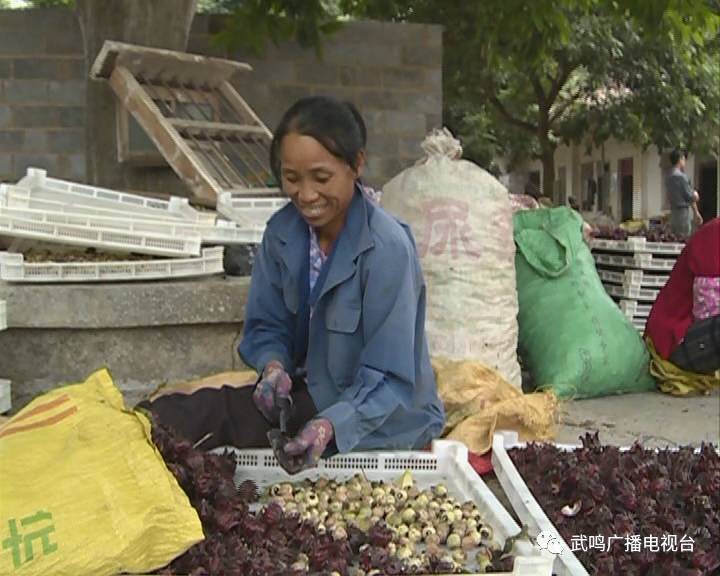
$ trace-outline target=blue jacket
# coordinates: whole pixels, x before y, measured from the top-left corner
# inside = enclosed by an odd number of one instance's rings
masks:
[[[356,450],[421,448],[442,433],[445,417],[430,362],[424,326],[426,290],[413,238],[409,228],[375,206],[357,190],[347,213],[344,229],[336,241],[328,273],[309,323],[306,359],[302,353],[307,336],[302,334],[303,294],[307,294],[309,247],[308,226],[292,203],[272,216],[267,225],[262,244],[256,255],[245,316],[244,333],[238,352],[246,363],[260,372],[271,359],[280,360],[290,374],[306,365],[308,389],[321,417],[329,419],[334,427],[336,444],[340,453]]]

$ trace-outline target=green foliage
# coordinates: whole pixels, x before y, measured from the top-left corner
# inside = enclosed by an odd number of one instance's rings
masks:
[[[269,39],[276,45],[283,40],[293,39],[303,47],[313,47],[321,56],[322,52],[322,36],[331,34],[340,28],[339,14],[334,3],[321,0],[219,0],[213,4],[222,11],[230,12],[225,28],[215,37],[218,43],[230,49],[243,48],[257,55],[262,54]]]
[[[520,159],[530,156],[543,159],[552,182],[552,153],[559,143],[586,140],[598,145],[613,137],[662,148],[681,145],[703,150],[717,145],[720,104],[718,41],[720,14],[719,0],[488,0],[469,2],[438,0],[216,0],[232,15],[219,40],[226,45],[241,45],[259,54],[268,40],[275,42],[293,38],[305,47],[321,47],[324,36],[336,30],[343,17],[442,24],[444,28],[444,121],[463,139],[466,155],[486,167],[498,154]]]
[[[75,0],[26,0],[27,4],[37,8],[56,7],[60,7],[75,8]]]

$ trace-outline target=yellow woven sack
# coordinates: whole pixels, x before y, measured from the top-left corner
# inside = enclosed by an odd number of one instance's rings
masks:
[[[198,516],[150,439],[150,423],[142,414],[126,410],[122,396],[105,369],[93,374],[83,383],[58,388],[36,399],[0,427],[0,574],[13,576],[110,575],[125,572],[144,573],[162,567],[204,537]]]
[[[658,388],[665,393],[677,396],[682,396],[702,394],[708,394],[714,389],[720,388],[720,371],[710,375],[693,373],[681,369],[668,360],[663,359],[657,352],[651,339],[646,336],[646,342],[650,355],[650,372],[657,382]]]
[[[446,411],[446,424],[443,437],[465,443],[471,451],[484,455],[491,447],[494,430],[516,430],[523,441],[546,441],[554,438],[559,404],[552,390],[526,394],[509,383],[496,371],[477,361],[456,361],[434,356],[432,363],[440,395]]]

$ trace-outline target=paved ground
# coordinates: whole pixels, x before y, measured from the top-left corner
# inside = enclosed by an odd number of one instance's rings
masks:
[[[556,442],[576,444],[578,437],[586,432],[598,430],[602,442],[621,446],[630,445],[636,440],[648,447],[661,447],[691,444],[698,445],[704,441],[720,445],[720,391],[716,390],[712,395],[686,398],[674,397],[659,393],[645,393],[576,401],[567,403],[563,407]]]

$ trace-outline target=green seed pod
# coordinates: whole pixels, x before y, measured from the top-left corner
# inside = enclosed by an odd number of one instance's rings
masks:
[[[389,506],[394,506],[396,505],[396,501],[395,497],[391,494],[386,494],[386,495],[382,501],[384,505]]]
[[[397,489],[395,493],[395,497],[397,502],[401,504],[407,501],[408,497],[407,491],[403,489]]]
[[[411,548],[406,546],[404,546],[397,549],[396,556],[399,560],[406,560],[410,558],[412,556],[413,552]]]
[[[449,494],[448,493],[447,487],[443,484],[438,484],[433,487],[433,491],[437,496],[441,497],[445,497]]]
[[[471,532],[477,530],[478,526],[478,525],[477,521],[473,518],[467,518],[466,521],[465,519],[468,532]]]
[[[410,526],[407,537],[411,542],[416,544],[422,540],[422,534],[420,530],[414,526]]]
[[[356,527],[362,531],[365,532],[369,531],[371,527],[371,522],[369,519],[363,518],[362,519],[358,519],[354,521]]]
[[[401,514],[402,518],[405,523],[409,524],[414,522],[416,518],[416,511],[411,508],[407,508],[403,510]]]
[[[397,534],[401,537],[406,537],[409,531],[409,527],[405,524],[400,524],[396,527],[397,531]]]
[[[315,492],[310,491],[306,493],[306,496],[305,501],[307,505],[313,507],[318,505],[319,501],[319,499]]]
[[[390,556],[395,555],[397,550],[397,547],[395,543],[391,541],[387,544],[386,549],[386,550]]]
[[[430,503],[430,499],[423,493],[419,494],[413,501],[416,508],[420,509],[427,508]]]
[[[459,534],[452,532],[447,538],[447,546],[452,549],[459,548],[462,542],[462,538]]]
[[[373,487],[372,495],[376,500],[380,501],[385,497],[386,493],[385,489],[381,487],[375,487],[374,489]]]
[[[365,495],[366,496],[363,496],[361,502],[362,500],[363,505],[372,508],[374,504],[374,498],[371,496]]]
[[[486,573],[488,568],[492,565],[492,558],[487,550],[479,550],[476,555],[476,560],[478,567],[480,573]]]
[[[368,507],[363,507],[358,511],[357,516],[359,518],[364,518],[369,519],[372,515],[372,509]]]
[[[393,512],[386,517],[386,522],[388,526],[392,526],[396,527],[402,524],[402,519],[400,515],[394,512]]]
[[[343,504],[337,501],[332,501],[334,502],[330,502],[327,508],[331,513],[337,513],[343,510]]]

